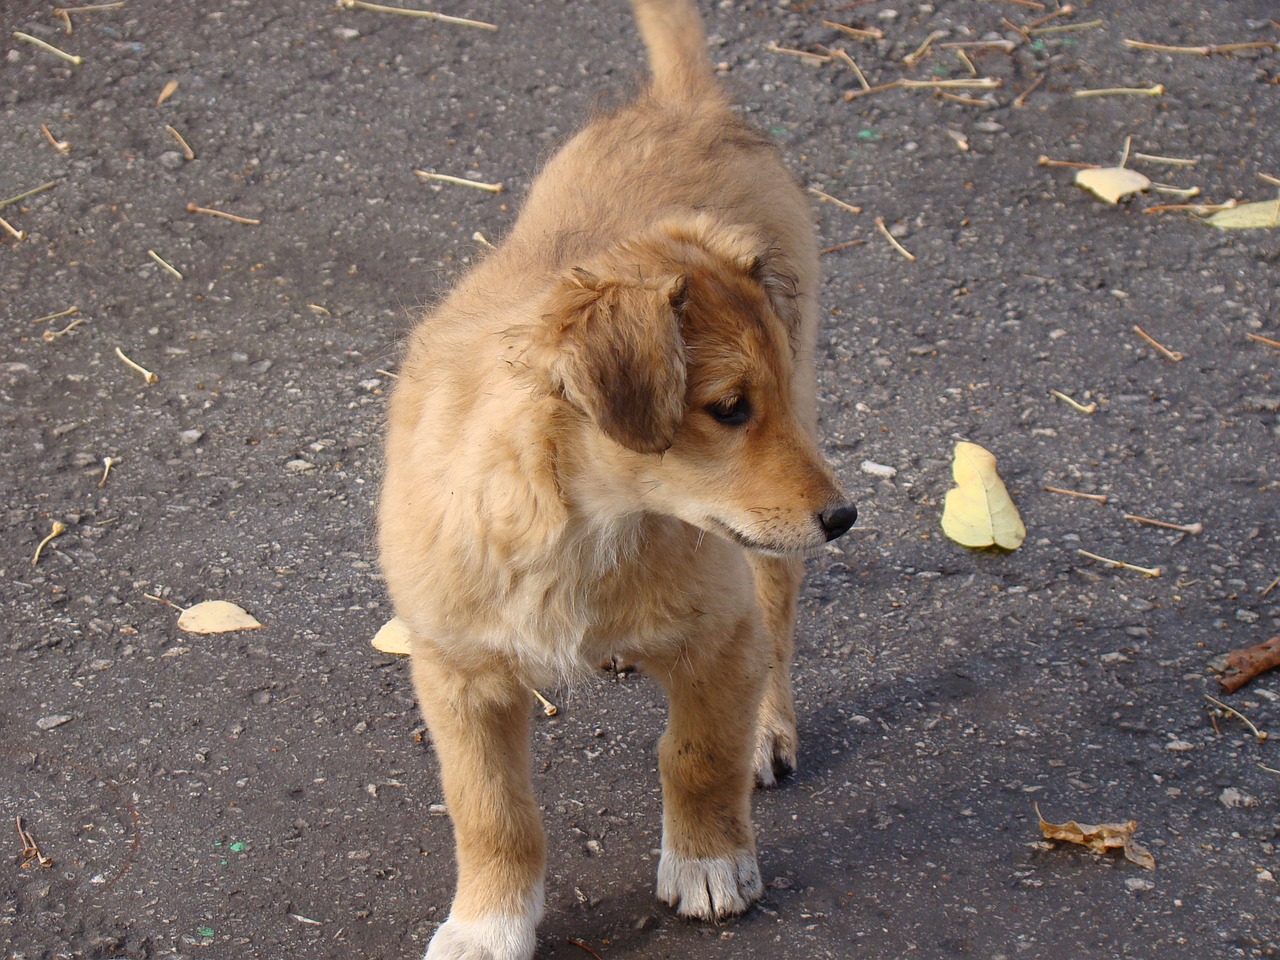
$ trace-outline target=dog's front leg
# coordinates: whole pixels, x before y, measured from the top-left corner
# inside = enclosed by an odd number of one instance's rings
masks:
[[[798,592],[804,573],[802,560],[794,557],[773,557],[753,554],[748,557],[753,573],[757,600],[769,641],[769,672],[757,726],[754,761],[755,781],[762,786],[773,786],[781,778],[794,771],[797,763],[798,742],[791,674],[794,649],[794,627]]]
[[[750,813],[755,724],[768,656],[759,623],[752,616],[715,641],[708,637],[695,637],[674,661],[648,667],[666,686],[670,702],[670,720],[658,748],[664,800],[663,850],[658,871],[657,896],[685,915],[713,921],[745,911],[763,894]]]
[[[425,960],[531,960],[536,944],[535,927],[542,913],[545,839],[532,791],[529,748],[529,692],[510,672],[491,665],[482,672],[458,669],[425,644],[417,644],[413,655],[413,676],[418,698],[440,761],[445,797],[456,837],[457,889],[448,919],[438,930],[429,945]]]

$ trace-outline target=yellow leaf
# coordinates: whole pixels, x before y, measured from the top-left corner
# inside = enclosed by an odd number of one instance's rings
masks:
[[[1147,869],[1155,870],[1155,859],[1149,851],[1134,840],[1137,824],[1133,819],[1124,823],[1102,824],[1081,824],[1073,820],[1058,825],[1045,821],[1037,805],[1036,810],[1042,833],[1047,839],[1058,840],[1083,845],[1100,855],[1111,849],[1122,849],[1127,860]]]
[[[1076,184],[1088,190],[1109,204],[1117,204],[1119,200],[1132,194],[1144,191],[1151,186],[1151,181],[1141,173],[1124,167],[1110,167],[1108,168],[1090,168],[1078,170],[1075,179]]]
[[[372,641],[373,647],[380,652],[396,655],[408,655],[411,651],[410,640],[411,636],[409,628],[406,622],[397,617],[384,624],[375,635]]]
[[[1280,198],[1274,200],[1247,203],[1219,211],[1206,218],[1205,222],[1220,229],[1247,229],[1280,227]]]
[[[178,620],[178,628],[183,631],[202,634],[212,634],[262,628],[262,624],[238,605],[225,601],[215,600],[200,603],[184,610]]]
[[[962,441],[956,444],[953,465],[953,475],[957,485],[947,493],[941,522],[945,534],[954,541],[966,547],[983,548],[996,545],[1009,550],[1017,549],[1025,541],[1026,531],[1018,512],[996,470],[996,458],[980,445]]]

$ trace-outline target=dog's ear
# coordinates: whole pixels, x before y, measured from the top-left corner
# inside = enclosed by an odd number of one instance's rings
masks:
[[[786,325],[793,343],[797,336],[801,322],[799,302],[798,279],[786,259],[773,248],[750,255],[740,263],[749,275],[762,285],[774,309]]]
[[[685,413],[686,365],[679,318],[688,286],[682,276],[636,284],[602,279],[580,268],[558,283],[547,319],[555,352],[549,368],[567,400],[591,417],[605,435],[628,449],[643,453],[659,453],[670,447]]]

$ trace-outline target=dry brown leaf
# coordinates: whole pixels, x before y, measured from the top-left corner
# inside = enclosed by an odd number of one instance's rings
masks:
[[[184,610],[177,621],[179,629],[188,632],[203,634],[212,634],[262,628],[262,624],[238,605],[226,601],[214,600],[200,603]]]
[[[1086,846],[1095,853],[1101,854],[1114,849],[1121,849],[1126,859],[1146,869],[1155,870],[1155,859],[1149,851],[1134,840],[1137,823],[1133,819],[1124,823],[1100,824],[1082,824],[1072,820],[1062,824],[1055,824],[1045,821],[1037,805],[1036,810],[1042,833],[1047,839],[1063,841]]]
[[[1280,668],[1280,635],[1262,643],[1251,647],[1234,650],[1212,662],[1213,668],[1222,671],[1223,675],[1220,679],[1224,693],[1232,693],[1257,676],[1272,669]]]

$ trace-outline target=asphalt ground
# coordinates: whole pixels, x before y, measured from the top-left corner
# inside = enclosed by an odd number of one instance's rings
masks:
[[[1247,335],[1280,339],[1280,229],[1220,232],[1181,212],[1146,212],[1181,199],[1148,193],[1113,208],[1072,185],[1074,171],[1037,160],[1116,164],[1131,137],[1130,166],[1212,201],[1273,198],[1280,169],[1280,64],[1275,46],[1201,55],[1133,49],[1124,40],[1180,45],[1280,42],[1275,2],[1086,2],[1042,25],[1082,29],[1022,36],[1045,11],[1015,2],[748,3],[702,4],[724,79],[751,119],[776,138],[801,182],[863,209],[857,214],[814,197],[824,256],[827,321],[818,356],[824,448],[860,504],[859,528],[813,561],[802,604],[796,678],[803,755],[797,775],[755,802],[766,897],[748,916],[716,928],[679,920],[652,898],[660,820],[654,750],[664,711],[655,685],[633,674],[549,695],[560,712],[535,724],[535,767],[552,852],[538,958],[1161,958],[1273,957],[1280,951],[1280,747],[1205,699],[1215,695],[1264,732],[1280,730],[1280,674],[1221,697],[1208,659],[1280,634],[1280,351]],[[128,0],[122,8],[74,15],[71,37],[43,2],[5,0],[0,15],[0,201],[52,181],[56,186],[0,210],[24,239],[0,234],[0,470],[6,533],[0,540],[0,937],[9,958],[417,957],[446,912],[452,885],[451,834],[403,661],[374,653],[368,639],[390,615],[371,543],[383,402],[403,332],[478,253],[474,232],[500,239],[542,159],[593,111],[622,101],[643,76],[638,39],[623,2],[441,3],[438,10],[497,23],[497,32],[303,1]],[[1012,554],[967,551],[943,537],[938,522],[956,439],[991,448],[1030,533]],[[1035,803],[1047,819],[1136,823],[1157,869],[1040,838]],[[862,89],[852,67],[768,49],[844,48],[871,84],[973,77],[947,43],[1011,40],[1012,50],[966,48],[974,72],[1000,87]],[[172,605],[233,599],[265,624],[258,632],[202,636],[178,632],[175,612]],[[415,168],[504,184],[502,194],[418,180]],[[18,29],[84,58],[77,67],[10,35]],[[1130,522],[1125,513],[1203,527],[1198,535]],[[1082,557],[1080,549],[1162,572],[1158,579]],[[1158,86],[1164,92],[1077,98],[1075,91]],[[884,31],[879,41],[845,36],[823,20]],[[21,853],[17,816],[50,866]],[[187,210],[189,203],[261,221],[253,226]],[[1047,492],[1046,485],[1107,497],[1106,504]],[[1183,359],[1172,360],[1132,332],[1135,325]],[[147,386],[116,349],[160,378]],[[68,528],[31,561],[55,520]],[[1196,160],[1171,167],[1135,153]],[[914,67],[902,61],[940,31]]]

